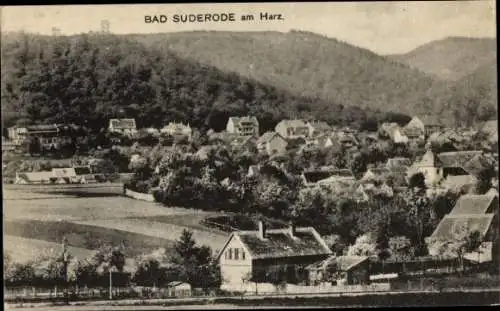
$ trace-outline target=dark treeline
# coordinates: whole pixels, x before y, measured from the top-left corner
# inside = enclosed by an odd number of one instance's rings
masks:
[[[371,128],[383,120],[406,122],[409,117],[395,113],[385,113],[351,106],[346,103],[334,103],[310,97],[298,97],[264,84],[240,76],[234,73],[225,73],[213,67],[202,65],[194,61],[183,59],[173,53],[147,48],[135,40],[111,35],[94,35],[86,34],[69,37],[64,36],[54,37],[21,34],[13,37],[4,37],[2,53],[2,112],[4,125],[61,122],[88,126],[94,132],[106,126],[110,117],[136,117],[138,127],[161,126],[170,121],[184,121],[203,130],[209,129],[220,130],[224,128],[229,116],[251,114],[258,117],[262,131],[272,129],[279,120],[289,117],[314,118],[336,124]]]

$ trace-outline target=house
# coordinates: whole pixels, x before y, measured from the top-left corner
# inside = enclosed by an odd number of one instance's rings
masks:
[[[10,152],[15,152],[17,147],[17,145],[14,141],[5,139],[2,136],[2,154]]]
[[[328,258],[332,253],[326,243],[314,228],[310,227],[297,228],[292,223],[288,228],[267,230],[264,224],[261,220],[257,231],[237,231],[232,233],[218,255],[218,260],[220,267],[222,282],[221,288],[234,291],[251,276],[254,282],[263,283],[267,281],[266,275],[270,272],[280,269],[284,270],[288,279],[307,279],[305,268],[311,264]]]
[[[110,119],[109,122],[108,131],[112,133],[116,133],[128,135],[136,134],[137,132],[136,123],[135,119],[131,118],[126,118],[122,119]]]
[[[216,149],[216,146],[210,145],[204,145],[203,147],[202,145],[194,155],[196,157],[201,160],[205,160],[208,159],[209,156],[212,151]]]
[[[441,131],[445,127],[441,123],[435,116],[431,115],[425,115],[418,117],[413,117],[405,127],[405,131],[407,131],[407,135],[411,135],[414,139],[417,134],[417,138],[421,138],[428,137],[433,133]]]
[[[317,285],[323,281],[337,283],[343,283],[343,285],[356,285],[360,284],[363,285],[368,284],[370,279],[369,266],[369,258],[365,256],[332,256],[322,261],[311,264],[306,268],[308,272],[310,285]]]
[[[189,124],[178,123],[174,122],[169,122],[169,124],[163,127],[160,131],[162,134],[174,136],[181,136],[186,137],[190,141],[192,138],[192,130]]]
[[[255,136],[237,136],[232,138],[229,142],[229,144],[233,150],[241,150],[252,151],[255,149],[257,140],[256,140]]]
[[[30,138],[36,139],[39,143],[41,150],[51,150],[58,149],[65,143],[71,142],[71,138],[66,135],[63,130],[63,126],[59,124],[48,124],[44,125],[31,125],[26,127],[26,131],[20,133],[21,137],[25,136],[19,140],[24,141],[27,139]]]
[[[315,137],[329,133],[332,129],[332,127],[325,122],[321,121],[312,121],[306,123],[309,129],[309,137]]]
[[[481,131],[487,134],[489,138],[490,141],[494,142],[498,142],[498,120],[491,120],[483,123],[481,127]]]
[[[92,183],[96,183],[97,181],[94,174],[93,174],[90,166],[75,166],[73,168],[75,172],[76,176],[75,181],[82,184]]]
[[[67,184],[72,183],[76,183],[76,178],[77,176],[75,170],[72,168],[53,168],[52,171],[53,175],[56,179],[56,183],[62,184],[66,183]]]
[[[247,177],[258,176],[260,173],[261,165],[250,165],[248,169]]]
[[[408,172],[409,176],[419,172],[423,173],[426,179],[426,183],[429,185],[435,185],[443,179],[447,178],[449,175],[458,176],[471,175],[473,165],[468,165],[468,162],[478,155],[482,155],[482,151],[470,151],[446,152],[435,154],[429,149],[423,156],[420,161],[415,162]],[[468,171],[470,168],[471,172]]]
[[[391,171],[394,170],[399,170],[403,169],[404,170],[408,169],[411,165],[411,161],[409,158],[401,157],[397,157],[393,158],[389,158],[386,163],[385,168]]]
[[[388,169],[384,168],[369,168],[365,173],[361,179],[361,181],[367,182],[365,181],[381,180],[391,172]]]
[[[9,127],[7,131],[7,136],[14,144],[19,146],[23,143],[27,136],[28,129],[25,127]]]
[[[168,282],[166,292],[168,297],[190,297],[192,294],[192,289],[190,284],[185,282],[178,281]]]
[[[21,173],[17,172],[16,175],[14,183],[17,184],[50,184],[55,182],[57,178],[55,178],[53,172],[51,171],[42,171],[40,172],[27,172]]]
[[[493,248],[493,244],[498,242],[500,229],[498,216],[499,206],[498,196],[490,194],[482,195],[473,195],[469,194],[460,196],[451,212],[444,217],[438,225],[430,237],[426,238],[426,242],[428,245],[430,255],[439,255],[440,251],[438,247],[432,241],[449,241],[454,239],[457,227],[465,228],[468,232],[479,231],[483,238],[483,242],[480,248],[482,252],[481,256],[485,259],[495,260],[500,254],[494,253]],[[477,254],[473,256],[468,255],[473,260],[477,260]]]
[[[383,123],[380,128],[380,132],[385,136],[389,137],[394,143],[403,144],[408,143],[409,140],[400,126],[396,123]]]
[[[450,211],[449,215],[472,214],[493,214],[498,213],[499,205],[498,197],[493,195],[485,195],[467,194],[460,197],[455,204],[454,208]]]
[[[270,131],[265,133],[257,140],[256,145],[258,151],[267,153],[269,155],[283,154],[286,150],[287,142],[279,133]]]
[[[345,169],[337,169],[335,170],[325,170],[309,171],[302,173],[302,179],[304,183],[307,187],[324,186],[330,186],[340,181],[345,182],[353,182],[356,180],[351,170]]]
[[[283,120],[278,123],[275,128],[275,131],[281,135],[282,137],[286,139],[305,138],[309,137],[310,130],[306,122],[302,120],[295,119],[293,120]]]
[[[337,141],[345,148],[357,147],[359,144],[359,142],[354,134],[354,133],[347,132],[343,131],[338,131],[333,134],[333,139]]]
[[[384,183],[377,184],[373,183],[362,183],[356,189],[354,193],[355,197],[356,197],[358,202],[364,202],[368,201],[375,196],[393,197],[394,193],[393,188]]]
[[[477,179],[475,176],[468,174],[458,175],[454,175],[450,174],[441,182],[440,187],[444,189],[453,189],[458,191],[462,191],[469,192],[473,190],[476,183],[477,183]]]
[[[230,117],[227,123],[226,128],[227,132],[243,136],[259,136],[259,123],[256,117],[252,116],[246,116],[244,117]]]

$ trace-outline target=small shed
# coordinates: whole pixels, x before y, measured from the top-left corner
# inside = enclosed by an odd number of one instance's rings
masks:
[[[325,280],[335,282],[342,281],[345,285],[366,284],[369,282],[369,261],[367,256],[332,256],[323,261],[310,265],[306,268],[309,273],[309,281],[312,283],[317,283]]]
[[[187,283],[179,281],[175,281],[167,284],[167,292],[168,296],[173,297],[190,297],[192,292],[191,287],[191,285]]]

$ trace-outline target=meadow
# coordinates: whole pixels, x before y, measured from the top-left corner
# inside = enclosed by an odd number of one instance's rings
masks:
[[[4,250],[16,261],[24,261],[35,258],[43,249],[57,248],[64,237],[76,257],[86,257],[95,249],[102,245],[123,245],[127,256],[130,257],[162,247],[171,248],[182,232],[186,228],[192,231],[197,243],[210,246],[215,252],[223,246],[228,234],[218,230],[205,227],[198,222],[208,216],[215,216],[219,214],[181,208],[168,207],[155,203],[140,201],[121,196],[122,189],[121,185],[106,184],[102,185],[67,186],[57,185],[27,186],[21,185],[4,185],[3,193],[4,207]]]

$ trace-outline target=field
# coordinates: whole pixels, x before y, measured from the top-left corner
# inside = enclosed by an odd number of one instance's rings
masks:
[[[4,248],[15,261],[25,261],[34,258],[41,250],[60,247],[60,243],[65,236],[71,251],[79,258],[88,256],[92,250],[106,244],[124,245],[127,257],[133,257],[139,253],[148,252],[161,247],[170,248],[185,227],[191,230],[197,243],[208,245],[215,251],[222,247],[228,234],[199,224],[206,216],[215,216],[220,214],[165,206],[155,203],[139,201],[121,196],[122,190],[121,184],[104,184],[102,185],[82,185],[74,186],[48,185],[38,186],[4,185],[3,193],[4,199]]]

